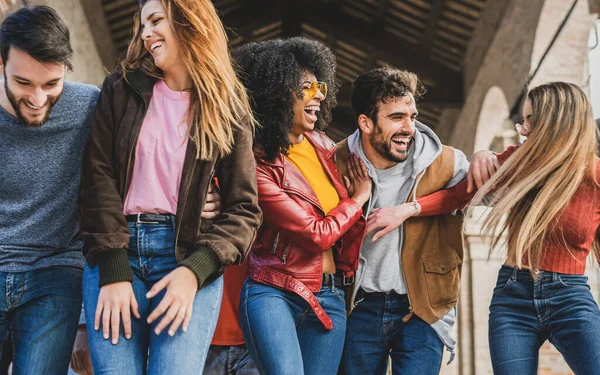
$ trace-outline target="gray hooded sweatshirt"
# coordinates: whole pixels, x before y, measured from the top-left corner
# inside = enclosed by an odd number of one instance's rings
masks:
[[[348,138],[349,151],[359,156],[366,165],[374,185],[368,205],[366,216],[374,209],[397,206],[408,201],[411,190],[418,184],[417,176],[427,168],[435,160],[442,150],[442,144],[434,132],[423,124],[417,121],[413,145],[408,157],[405,161],[387,169],[376,169],[366,157],[363,150],[360,135],[358,130]],[[403,226],[383,236],[376,242],[372,242],[373,232],[366,236],[362,244],[359,268],[357,273],[355,293],[360,287],[367,292],[395,292],[399,294],[407,294],[401,263],[401,253],[403,245]],[[456,342],[452,335],[452,329],[456,319],[456,309],[453,309],[441,319],[431,326],[452,353]],[[464,154],[460,151],[455,149],[455,162],[453,178],[445,187],[450,188],[466,178],[469,164]],[[391,249],[398,249],[398,251],[388,251]]]

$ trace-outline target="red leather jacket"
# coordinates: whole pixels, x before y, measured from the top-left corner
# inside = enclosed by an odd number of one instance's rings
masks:
[[[294,292],[299,295],[309,303],[317,316],[328,329],[332,329],[332,323],[317,301],[313,293],[320,291],[322,282],[323,253],[333,247],[337,270],[342,272],[346,280],[351,281],[358,266],[360,249],[366,227],[366,222],[360,205],[348,197],[348,193],[339,178],[339,171],[334,162],[336,144],[320,131],[311,131],[304,135],[312,145],[323,167],[333,184],[340,198],[339,204],[326,215],[320,205],[317,196],[303,175],[281,154],[272,162],[257,157],[257,181],[259,202],[264,218],[249,256],[249,264],[248,277],[255,281]]]

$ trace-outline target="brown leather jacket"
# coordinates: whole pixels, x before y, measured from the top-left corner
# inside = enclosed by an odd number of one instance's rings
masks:
[[[138,71],[133,71],[124,79],[120,73],[114,73],[105,78],[94,114],[91,135],[85,152],[82,185],[82,209],[81,232],[85,239],[84,255],[91,267],[100,266],[100,285],[133,279],[126,252],[130,235],[123,211],[124,200],[128,191],[133,170],[137,140],[150,100],[156,80]],[[175,253],[178,262],[194,271],[198,279],[199,288],[218,277],[227,265],[242,262],[251,245],[262,217],[257,198],[255,166],[252,149],[252,132],[249,125],[236,135],[235,146],[231,154],[211,160],[197,160],[194,142],[188,142],[183,168],[176,215],[177,219]],[[200,218],[210,184],[214,176],[218,177],[221,196],[221,213],[210,223]]]
[[[349,197],[346,189],[341,183],[334,160],[335,154],[335,143],[320,131],[312,131],[305,134],[306,139],[312,144],[320,162],[333,184],[340,198],[339,204],[325,215],[313,190],[303,175],[281,154],[272,162],[257,157],[257,176],[260,206],[266,214],[249,257],[248,277],[256,281],[294,292],[307,301],[326,328],[332,329],[332,321],[319,304],[313,293],[320,291],[322,280],[323,253],[334,247],[336,268],[343,273],[344,280],[350,283],[358,266],[360,249],[366,227],[366,222],[360,205]]]

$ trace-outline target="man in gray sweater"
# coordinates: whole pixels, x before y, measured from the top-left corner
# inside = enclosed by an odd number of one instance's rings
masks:
[[[0,225],[0,346],[11,345],[7,340],[10,332],[13,343],[13,374],[65,374],[68,368],[80,314],[82,298],[81,289],[83,264],[82,243],[79,237],[77,200],[79,192],[83,150],[91,127],[91,117],[99,92],[94,86],[65,82],[65,72],[71,68],[70,59],[72,55],[68,29],[51,7],[22,8],[6,18],[0,28],[0,54],[4,79],[0,83]]]

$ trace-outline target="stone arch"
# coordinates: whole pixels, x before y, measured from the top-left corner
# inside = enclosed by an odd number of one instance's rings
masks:
[[[496,136],[502,136],[505,123],[509,116],[510,108],[503,90],[497,86],[491,86],[488,90],[483,100],[480,111],[476,130],[474,150],[489,149]]]

